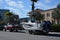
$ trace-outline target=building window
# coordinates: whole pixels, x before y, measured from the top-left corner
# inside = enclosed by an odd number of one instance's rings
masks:
[[[50,17],[50,15],[51,14],[47,13],[47,17]]]

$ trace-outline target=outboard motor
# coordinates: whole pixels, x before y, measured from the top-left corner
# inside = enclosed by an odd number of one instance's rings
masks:
[[[43,24],[43,31],[49,32],[51,27],[51,25],[50,21],[44,21]]]

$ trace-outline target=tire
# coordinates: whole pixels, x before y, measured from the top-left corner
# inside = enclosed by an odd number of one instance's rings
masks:
[[[35,34],[33,30],[31,30],[30,29],[29,34]]]
[[[29,30],[29,34],[32,34],[31,30],[30,32]]]
[[[4,29],[2,30],[6,32],[7,29]]]
[[[18,30],[15,31],[18,32]]]
[[[48,35],[49,31],[45,32],[43,32],[44,35]]]
[[[10,29],[10,32],[13,32],[13,29]]]

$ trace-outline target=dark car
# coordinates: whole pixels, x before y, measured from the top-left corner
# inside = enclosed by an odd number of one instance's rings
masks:
[[[3,30],[4,26],[5,25],[0,25],[0,30]]]

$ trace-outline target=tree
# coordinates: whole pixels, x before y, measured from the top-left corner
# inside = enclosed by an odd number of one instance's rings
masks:
[[[13,21],[13,16],[12,18],[13,14],[12,12],[6,12],[5,15],[5,19],[3,20],[7,23],[10,23],[11,21],[12,19]]]
[[[39,0],[30,0],[33,2],[37,2]]]
[[[41,13],[39,10],[35,10],[33,15],[31,17],[32,12],[29,12],[29,15],[31,19],[32,17],[36,20],[34,21],[39,21],[39,22],[44,19],[44,15],[42,14]]]
[[[11,12],[6,12],[5,15],[5,20],[4,18],[5,22],[5,23],[16,24],[20,24],[19,17],[19,16],[14,14]]]
[[[57,20],[57,24],[59,24],[60,16],[60,3],[55,10],[54,9],[53,16],[54,20]]]
[[[9,16],[9,17],[14,14],[11,12],[7,12],[6,11],[5,16]]]
[[[40,22],[40,21],[44,19],[43,14],[39,13],[41,12],[35,11],[33,15],[34,19]]]

